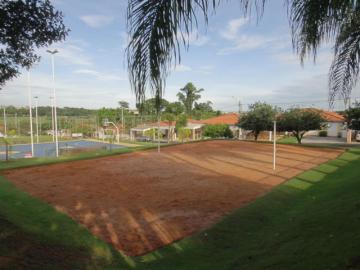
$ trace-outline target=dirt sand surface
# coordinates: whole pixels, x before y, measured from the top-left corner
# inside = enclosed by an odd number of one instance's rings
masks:
[[[118,249],[129,255],[140,255],[175,241],[212,225],[225,215],[254,200],[268,191],[274,186],[304,171],[338,156],[343,151],[337,150],[278,145],[277,168],[275,174],[272,168],[272,145],[237,141],[210,141],[163,148],[160,154],[153,150],[95,159],[13,170],[4,173],[9,180],[22,189],[63,211],[85,226],[96,235],[113,245]]]

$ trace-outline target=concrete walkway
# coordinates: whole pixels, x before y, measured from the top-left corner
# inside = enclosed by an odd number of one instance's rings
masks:
[[[328,137],[308,136],[306,137],[304,137],[302,141],[303,144],[341,144],[351,145],[347,144],[345,138],[329,137]],[[359,142],[353,141],[351,144],[352,145],[355,144],[357,145],[360,144]]]

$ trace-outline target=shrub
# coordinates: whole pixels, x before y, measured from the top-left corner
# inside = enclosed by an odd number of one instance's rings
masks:
[[[205,137],[216,138],[221,138],[225,137],[228,138],[232,138],[233,136],[233,135],[228,125],[224,124],[218,124],[216,125],[208,125],[204,127],[204,133],[203,133]]]
[[[327,135],[328,135],[326,130],[322,130],[320,131],[319,132],[319,137],[327,137]]]

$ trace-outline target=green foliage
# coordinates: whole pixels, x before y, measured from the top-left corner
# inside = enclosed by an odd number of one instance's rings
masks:
[[[118,103],[120,108],[127,109],[129,109],[129,102],[125,101],[121,100],[123,101],[119,101]]]
[[[233,135],[228,125],[224,124],[218,124],[214,125],[206,125],[203,130],[203,133],[205,137],[216,138],[233,138]]]
[[[200,93],[205,90],[203,89],[198,89],[195,87],[193,83],[189,82],[183,87],[177,95],[178,98],[180,102],[184,105],[186,114],[191,115],[192,116],[194,103],[201,98],[201,97]]]
[[[47,47],[55,42],[63,41],[67,35],[69,30],[63,25],[63,14],[55,9],[50,1],[44,0],[20,0],[16,1],[10,0],[2,0],[0,3],[0,68],[0,88],[7,81],[17,76],[21,68],[30,68],[33,64],[39,60],[39,56],[36,54],[36,50],[41,47]]]
[[[140,113],[146,115],[156,115],[157,113],[157,109],[156,105],[157,103],[157,99],[155,98],[151,98],[146,100],[142,103],[137,103],[136,106]],[[163,99],[161,99],[160,102],[160,109],[159,107],[160,112],[164,111],[164,109],[168,106],[169,102],[167,100]]]
[[[170,113],[175,115],[179,115],[183,113],[184,113],[185,109],[184,105],[180,102],[176,101],[178,102],[172,102],[167,104],[164,111],[166,113]]]
[[[323,130],[319,131],[319,135],[318,133],[319,137],[327,137],[328,136],[328,132],[326,130]]]
[[[303,137],[306,132],[310,130],[316,130],[320,129],[323,121],[324,121],[321,116],[317,111],[307,110],[295,108],[296,109],[291,109],[283,113],[278,118],[278,130],[292,132],[300,144]]]
[[[179,140],[183,142],[183,141],[188,140],[191,138],[192,131],[191,130],[184,127],[179,127],[181,128],[177,128],[177,132]]]
[[[176,129],[179,129],[187,126],[187,115],[183,114],[179,115],[178,114],[176,121]]]
[[[240,127],[246,130],[251,130],[254,134],[255,140],[257,140],[258,136],[261,131],[267,130],[271,130],[273,126],[273,121],[275,120],[275,116],[277,111],[275,108],[270,105],[265,103],[258,102],[250,106],[250,110],[246,114],[242,116],[239,122]]]
[[[360,130],[360,103],[356,103],[355,106],[355,107],[350,108],[344,112],[346,113],[345,114],[348,125],[349,128],[355,130]]]

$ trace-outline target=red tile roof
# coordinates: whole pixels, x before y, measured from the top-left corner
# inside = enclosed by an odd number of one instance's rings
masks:
[[[200,123],[212,125],[219,124],[235,125],[238,123],[239,119],[239,115],[236,113],[227,113],[229,114],[224,114],[219,116],[203,120],[200,121]]]
[[[318,112],[321,116],[326,122],[345,122],[345,117],[335,112],[326,111],[318,109],[313,108],[309,109],[309,110]]]

